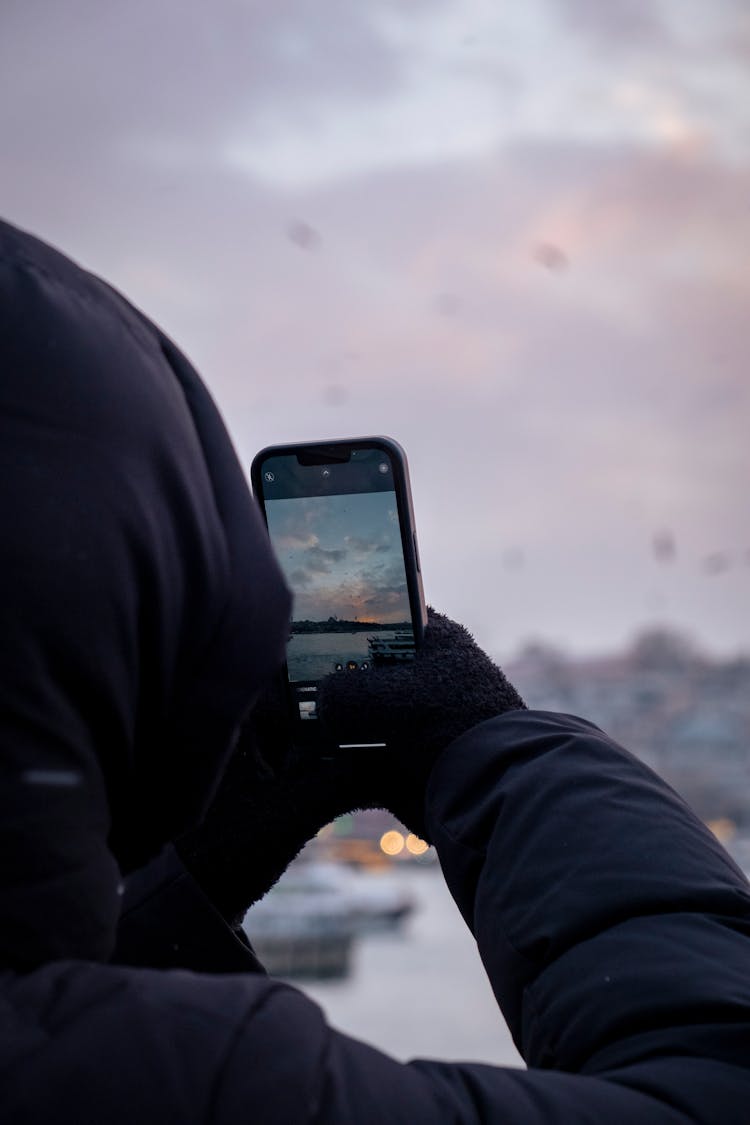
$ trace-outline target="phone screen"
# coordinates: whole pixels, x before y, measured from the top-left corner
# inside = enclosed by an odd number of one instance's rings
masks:
[[[334,672],[365,674],[376,664],[393,664],[414,658],[415,640],[402,536],[402,508],[396,478],[400,468],[386,449],[363,446],[345,448],[336,460],[336,446],[310,455],[287,453],[265,457],[258,468],[270,538],[295,598],[287,654],[287,670],[301,721],[315,719],[317,681]]]

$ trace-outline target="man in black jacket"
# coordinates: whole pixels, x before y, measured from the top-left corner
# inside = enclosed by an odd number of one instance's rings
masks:
[[[332,732],[357,720],[386,732],[392,756],[320,762],[297,755],[271,709],[252,706],[282,660],[290,600],[222,424],[199,378],[164,335],[114,292],[38,241],[0,224],[0,525],[3,545],[0,621],[0,1122],[349,1123],[509,1122],[520,1125],[746,1123],[750,1120],[750,892],[746,880],[683,802],[641,764],[583,720],[528,711],[511,685],[461,628],[433,613],[420,658],[412,666],[362,677],[332,677],[321,696],[321,720]],[[479,947],[491,984],[529,1070],[415,1060],[406,1066],[329,1028],[319,1009],[294,989],[268,978],[236,931],[236,919],[274,880],[306,840],[337,811],[371,805],[385,805],[436,844],[447,883]]]

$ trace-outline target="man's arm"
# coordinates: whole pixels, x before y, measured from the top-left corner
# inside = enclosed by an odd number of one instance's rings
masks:
[[[330,1124],[384,1122],[540,1125],[747,1125],[750,1099],[750,897],[745,879],[685,804],[649,770],[588,723],[566,716],[518,711],[478,725],[451,744],[436,762],[427,795],[427,820],[448,883],[476,939],[493,988],[530,1070],[428,1061],[401,1064],[324,1026],[305,999],[290,991],[277,994],[278,1018],[266,1011],[263,1038],[279,1056],[292,1050],[287,1036],[303,1034],[319,1061],[306,1075],[316,1120]],[[238,1106],[243,1098],[242,1059],[250,1057],[260,1028],[248,1024],[228,1072],[221,1104]],[[447,966],[444,988],[453,987]]]
[[[585,1102],[589,1078],[605,1077],[613,1088],[650,1091],[699,1120],[746,1121],[748,1106],[735,1107],[726,1099],[735,1081],[750,1084],[750,886],[706,827],[664,782],[590,723],[567,716],[517,711],[482,724],[455,741],[435,764],[428,791],[428,817],[448,884],[476,940],[492,986],[521,1053],[530,1067],[587,1075],[579,1090]],[[730,1078],[732,1065],[743,1071]]]
[[[590,724],[565,716],[516,711],[478,725],[454,741],[436,760],[427,795],[426,816],[449,886],[475,936],[493,988],[530,1070],[420,1060],[405,1065],[328,1027],[317,1007],[292,988],[267,981],[261,1002],[252,977],[216,979],[216,1001],[223,1013],[249,1000],[216,1083],[215,1121],[236,1122],[252,1111],[253,1120],[357,1124],[556,1125],[747,1125],[750,1087],[750,897],[745,879],[690,811],[664,783]],[[178,987],[193,995],[188,977]],[[444,988],[453,987],[447,966]]]

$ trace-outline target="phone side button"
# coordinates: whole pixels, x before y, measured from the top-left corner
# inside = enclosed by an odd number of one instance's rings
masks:
[[[416,537],[416,533],[414,531],[413,536],[413,542],[415,558],[417,572],[421,573],[421,569]]]

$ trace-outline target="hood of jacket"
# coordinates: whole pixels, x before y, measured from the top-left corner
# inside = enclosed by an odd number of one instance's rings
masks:
[[[193,369],[168,338],[111,288],[38,240],[0,222],[0,964],[20,968],[69,957],[105,960],[113,947],[121,875],[145,862],[169,840],[201,819],[221,775],[238,726],[262,686],[283,661],[291,601],[228,435],[211,398]]]

